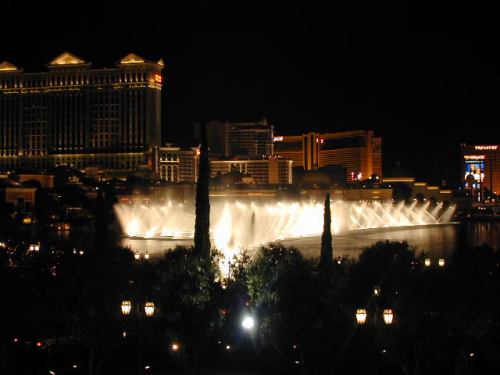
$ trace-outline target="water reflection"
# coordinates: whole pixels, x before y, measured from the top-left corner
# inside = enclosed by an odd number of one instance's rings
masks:
[[[397,241],[406,241],[418,251],[426,251],[436,256],[449,257],[454,250],[464,241],[470,246],[478,246],[484,243],[500,251],[500,222],[493,223],[469,223],[457,225],[447,225],[424,227],[381,229],[374,230],[356,231],[335,235],[333,239],[335,256],[346,256],[357,257],[363,249],[378,241],[386,240]],[[134,239],[124,238],[122,244],[134,250],[147,251],[152,254],[158,254],[177,245],[192,246],[192,240],[182,240]],[[314,236],[280,241],[285,245],[297,247],[306,257],[319,257],[320,245],[320,236]]]

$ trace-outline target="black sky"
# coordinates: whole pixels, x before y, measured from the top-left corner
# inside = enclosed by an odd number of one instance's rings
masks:
[[[282,6],[256,8],[253,2],[231,2],[230,7],[209,1],[188,3],[144,0],[140,2],[107,2],[17,3],[0,9],[0,60],[8,60],[30,72],[44,69],[44,64],[66,49],[101,66],[112,66],[115,61],[132,51],[150,59],[162,58],[166,61],[164,96],[164,141],[191,143],[191,123],[196,120],[250,120],[265,117],[273,123],[280,134],[298,134],[307,130],[330,131],[354,129],[372,129],[384,138],[384,171],[390,171],[399,163],[421,179],[434,183],[444,178],[453,184],[459,181],[459,142],[500,143],[500,35],[495,23],[498,14],[494,8],[433,11],[433,21],[443,26],[441,32],[409,32],[427,11],[412,11],[404,7],[387,9],[321,9],[299,3],[288,3]],[[375,31],[395,19],[397,24],[383,33]],[[452,32],[454,25],[467,25],[468,31]],[[335,29],[352,21],[348,32]]]

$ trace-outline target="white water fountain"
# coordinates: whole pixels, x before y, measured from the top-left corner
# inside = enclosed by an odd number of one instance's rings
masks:
[[[321,235],[323,228],[323,219],[324,207],[322,202],[260,202],[216,201],[211,203],[211,235],[213,245],[224,253],[226,259],[231,259],[243,248],[250,248],[273,241],[286,239]],[[431,225],[449,222],[454,212],[454,206],[444,210],[442,202],[431,209],[429,202],[419,205],[416,201],[409,205],[402,203],[358,202],[336,202],[331,203],[332,221],[332,230],[334,234],[347,231],[381,228]],[[149,239],[160,238],[185,239],[194,238],[194,207],[170,201],[165,204],[116,204],[115,209],[124,233],[130,237],[137,237]]]

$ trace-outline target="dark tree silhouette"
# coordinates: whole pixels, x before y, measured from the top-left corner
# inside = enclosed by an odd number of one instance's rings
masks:
[[[218,319],[218,300],[216,296],[216,290],[220,290],[220,286],[213,281],[217,266],[211,259],[202,258],[193,253],[192,249],[187,247],[176,247],[175,249],[166,253],[164,258],[160,260],[157,267],[157,274],[158,296],[163,314],[162,319],[165,324],[167,337],[182,342],[183,350],[177,358],[181,367],[193,374],[199,374],[202,368],[208,348],[208,343],[215,330]]]
[[[209,185],[210,169],[208,155],[208,144],[207,140],[206,127],[205,123],[201,123],[201,141],[199,163],[199,175],[196,192],[196,208],[195,231],[194,237],[195,251],[200,257],[208,258],[210,254],[210,247],[209,228],[210,224],[209,219],[210,213],[209,190]]]
[[[333,250],[332,245],[331,222],[330,197],[330,193],[327,193],[325,201],[324,212],[324,227],[321,242],[320,267],[320,272],[323,279],[331,272],[333,264]]]

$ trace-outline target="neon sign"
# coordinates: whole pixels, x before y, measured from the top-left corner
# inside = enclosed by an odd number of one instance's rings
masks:
[[[163,77],[162,78],[161,74],[155,74],[154,77],[155,82],[160,83],[162,83]]]
[[[467,160],[483,160],[485,159],[485,155],[464,155],[464,159]]]
[[[273,138],[273,142],[280,142],[284,140],[284,137],[282,136],[274,136]]]
[[[498,146],[496,145],[478,145],[474,147],[476,148],[474,149],[479,150],[497,150]]]

